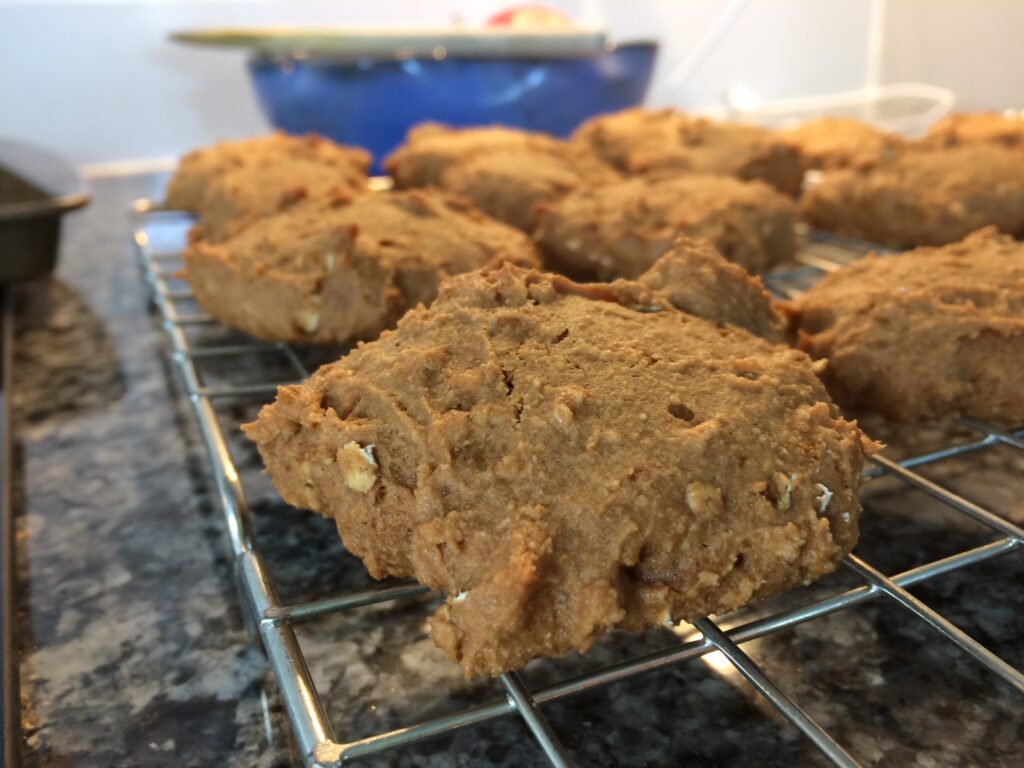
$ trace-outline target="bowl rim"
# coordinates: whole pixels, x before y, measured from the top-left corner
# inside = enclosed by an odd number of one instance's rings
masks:
[[[441,55],[403,51],[396,51],[386,55],[351,55],[334,52],[297,50],[265,51],[257,50],[251,51],[248,60],[249,66],[271,66],[278,67],[306,63],[352,66],[364,66],[368,63],[387,63],[403,61],[433,62],[454,61],[539,61],[594,60],[622,51],[646,49],[655,54],[661,46],[656,39],[639,39],[620,43],[608,43],[600,50],[586,54],[567,52],[560,54],[551,53],[517,54],[502,53],[486,54],[450,54],[446,52]]]

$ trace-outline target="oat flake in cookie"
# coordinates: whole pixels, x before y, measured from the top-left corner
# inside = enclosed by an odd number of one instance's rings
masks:
[[[814,357],[829,360],[823,377],[835,399],[846,407],[877,411],[895,421],[911,421],[958,415],[1016,423],[1024,420],[1024,245],[988,227],[953,245],[882,256],[869,255],[827,276],[800,298],[784,306],[798,335],[798,345]]]
[[[443,276],[480,268],[494,261],[508,260],[527,265],[539,263],[532,243],[522,232],[490,219],[465,204],[431,189],[400,192],[381,192],[299,206],[259,220],[223,243],[192,242],[184,252],[184,278],[189,282],[199,305],[222,323],[266,340],[338,343],[375,337],[382,329],[392,326],[411,307],[432,301]]]
[[[502,673],[538,657],[586,650],[612,626],[633,630],[734,609],[752,600],[809,582],[831,571],[856,542],[860,507],[856,497],[863,457],[874,445],[839,415],[803,353],[680,311],[659,297],[634,284],[580,285],[560,277],[509,266],[452,277],[431,307],[414,309],[391,331],[320,370],[304,383],[284,388],[245,430],[256,443],[284,500],[334,518],[345,544],[375,576],[411,576],[448,596],[428,623],[435,643],[471,676]]]

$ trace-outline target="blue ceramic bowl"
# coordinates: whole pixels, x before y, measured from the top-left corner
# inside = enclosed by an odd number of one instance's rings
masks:
[[[641,104],[649,83],[657,51],[656,43],[625,44],[595,56],[558,58],[468,57],[341,60],[317,57],[260,56],[250,60],[249,67],[263,110],[273,125],[290,133],[316,132],[345,144],[359,145],[372,152],[378,162],[402,141],[408,128],[427,119],[457,126],[499,123],[566,137],[586,117]]]

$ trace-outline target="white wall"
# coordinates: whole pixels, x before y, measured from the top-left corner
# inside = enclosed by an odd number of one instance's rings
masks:
[[[306,0],[146,0],[99,2],[84,0],[0,2],[0,134],[33,141],[57,149],[79,164],[171,156],[218,138],[253,134],[267,129],[245,72],[243,53],[204,50],[172,43],[166,38],[171,31],[204,26],[333,23],[368,23],[396,17],[410,24],[446,23],[464,2],[377,0],[373,3]],[[474,7],[494,6],[498,3],[474,3]]]
[[[0,134],[46,145],[82,164],[169,157],[219,138],[253,134],[267,129],[244,71],[242,54],[203,50],[169,43],[168,32],[197,26],[322,23],[445,24],[458,15],[471,24],[514,2],[483,0],[377,0],[370,2],[307,0],[0,0]],[[699,107],[720,103],[725,89],[742,84],[771,98],[856,87],[865,81],[869,0],[751,0],[734,26],[688,81],[669,92],[655,86],[654,102]],[[662,82],[732,0],[555,0],[549,3],[586,21],[606,21],[616,38],[657,37],[664,47],[655,82]]]
[[[881,63],[882,82],[922,81],[950,88],[958,94],[958,109],[1024,109],[1024,2],[1014,0],[890,0],[887,5]]]
[[[784,98],[860,87],[864,82],[867,66],[867,35],[871,3],[866,0],[749,0],[734,25],[684,85],[665,92],[658,86],[690,52],[729,3],[718,0],[650,0],[646,2],[606,2],[607,25],[620,36],[656,36],[664,42],[651,101],[656,103],[679,104],[691,107],[721,106],[725,91],[733,86],[744,86],[767,98]]]

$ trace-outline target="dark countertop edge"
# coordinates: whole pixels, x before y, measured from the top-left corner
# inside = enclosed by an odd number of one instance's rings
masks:
[[[20,692],[18,645],[15,632],[14,594],[17,580],[15,560],[15,547],[13,499],[12,444],[13,437],[12,406],[12,381],[14,330],[14,289],[0,286],[0,414],[0,483],[2,487],[0,499],[0,549],[2,596],[0,607],[0,645],[2,649],[2,685],[3,765],[12,768],[20,766],[21,742]]]

